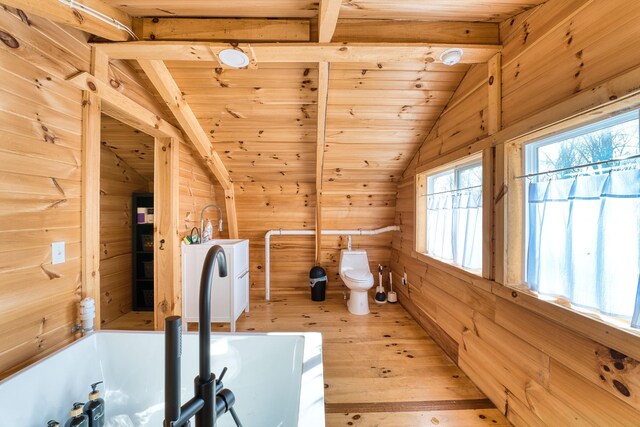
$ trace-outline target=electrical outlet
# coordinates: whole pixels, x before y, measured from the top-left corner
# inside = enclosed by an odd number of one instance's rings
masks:
[[[407,273],[405,272],[404,271],[402,279],[402,283],[405,287],[407,285],[408,281],[407,277]]]
[[[51,264],[59,264],[65,262],[65,241],[59,242],[53,242],[51,245],[52,249]]]

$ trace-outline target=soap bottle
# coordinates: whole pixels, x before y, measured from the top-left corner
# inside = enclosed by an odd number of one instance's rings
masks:
[[[89,427],[89,423],[87,415],[83,413],[84,403],[74,403],[73,408],[70,413],[71,417],[65,424],[65,427]]]
[[[84,406],[84,413],[88,416],[89,422],[89,427],[103,427],[105,424],[105,408],[104,399],[100,398],[100,393],[97,389],[97,386],[104,382],[100,381],[95,383],[91,384],[92,391],[89,395],[89,400]]]
[[[210,220],[207,220],[207,221],[204,232],[203,233],[203,243],[212,240],[213,236],[213,229],[212,224]]]

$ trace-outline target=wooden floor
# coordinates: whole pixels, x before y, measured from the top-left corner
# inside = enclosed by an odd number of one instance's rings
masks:
[[[326,302],[312,302],[307,294],[276,295],[270,302],[263,301],[262,295],[252,295],[251,312],[240,316],[236,330],[241,331],[317,331],[323,334],[326,416],[327,426],[465,426],[509,426],[508,422],[491,403],[428,336],[399,304],[370,305],[371,315],[357,316],[348,313],[342,294],[328,294]],[[144,330],[153,329],[152,312],[131,312],[110,323],[103,329],[127,329]],[[228,324],[220,325],[215,324],[213,330],[228,331]]]

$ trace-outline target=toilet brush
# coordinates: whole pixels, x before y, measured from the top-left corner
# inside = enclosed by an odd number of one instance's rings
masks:
[[[382,282],[382,273],[383,269],[381,265],[378,266],[379,281],[379,285],[377,288],[375,296],[375,302],[379,304],[386,303],[387,298],[385,293],[384,290]]]
[[[396,292],[393,291],[392,278],[392,273],[390,270],[389,274],[390,290],[390,291],[387,296],[387,299],[389,303],[397,303],[397,296]]]

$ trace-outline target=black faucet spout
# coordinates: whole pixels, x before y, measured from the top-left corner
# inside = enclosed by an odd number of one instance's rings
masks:
[[[220,381],[216,382],[215,376],[211,371],[210,357],[211,323],[211,303],[212,283],[216,261],[220,277],[227,277],[227,267],[226,256],[222,247],[214,244],[207,252],[204,263],[201,277],[199,297],[199,374],[195,379],[195,396],[184,405],[180,407],[180,370],[181,348],[181,319],[177,316],[168,317],[165,322],[165,427],[177,427],[185,425],[191,417],[195,416],[196,422],[196,427],[211,427],[215,426],[217,415],[229,411],[237,418],[232,407],[235,400],[231,392],[223,387]]]
[[[218,263],[219,277],[227,277],[227,267],[226,256],[222,247],[218,245],[214,245],[208,251],[203,266],[201,277],[199,296],[199,375],[201,383],[205,383],[211,380],[212,376],[210,364],[210,347],[211,325],[211,300],[212,284],[216,259]]]

